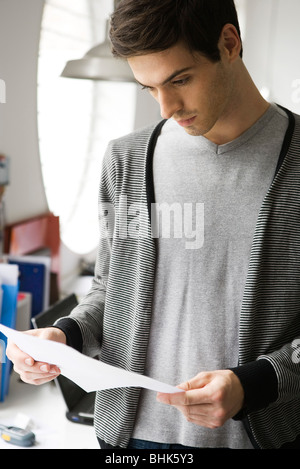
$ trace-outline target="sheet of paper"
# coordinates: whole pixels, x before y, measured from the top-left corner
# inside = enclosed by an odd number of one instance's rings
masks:
[[[62,374],[77,384],[87,392],[95,391],[104,389],[124,387],[140,387],[163,393],[177,393],[182,391],[174,386],[169,385],[145,376],[105,364],[95,359],[86,356],[66,345],[52,341],[41,339],[37,337],[14,330],[0,324],[0,331],[20,348],[24,352],[31,356],[34,360],[56,365],[60,368]]]

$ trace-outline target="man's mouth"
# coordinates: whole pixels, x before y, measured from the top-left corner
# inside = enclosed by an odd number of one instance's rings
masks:
[[[188,119],[177,120],[176,118],[176,121],[179,125],[183,127],[187,127],[191,126],[194,122],[196,118],[196,116],[193,117]]]

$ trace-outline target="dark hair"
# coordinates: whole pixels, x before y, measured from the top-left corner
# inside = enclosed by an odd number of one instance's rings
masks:
[[[165,50],[173,46],[180,41],[184,42],[190,50],[200,52],[216,63],[221,58],[218,44],[223,27],[229,23],[236,27],[239,36],[241,36],[238,18],[234,0],[121,0],[111,18],[110,38],[112,43],[112,51],[115,56],[126,58]],[[242,47],[240,56],[242,57]]]

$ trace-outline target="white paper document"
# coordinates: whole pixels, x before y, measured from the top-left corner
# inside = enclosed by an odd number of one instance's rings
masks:
[[[166,384],[143,375],[131,372],[106,364],[82,354],[68,346],[57,342],[46,340],[14,330],[0,324],[0,331],[23,351],[30,356],[36,361],[44,362],[58,366],[61,370],[61,374],[73,381],[87,392],[95,391],[105,389],[125,387],[139,387],[163,393],[174,393],[183,392],[179,388]]]

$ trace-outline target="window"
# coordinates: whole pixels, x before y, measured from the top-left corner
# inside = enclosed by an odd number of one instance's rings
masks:
[[[39,56],[38,85],[38,119],[40,152],[42,171],[46,193],[50,210],[60,217],[62,241],[70,250],[83,255],[94,250],[98,241],[98,192],[102,161],[105,150],[109,141],[132,131],[134,126],[136,90],[135,83],[114,83],[62,78],[60,74],[68,60],[81,58],[89,49],[104,40],[105,28],[105,20],[109,13],[107,0],[46,0],[42,21]]]

